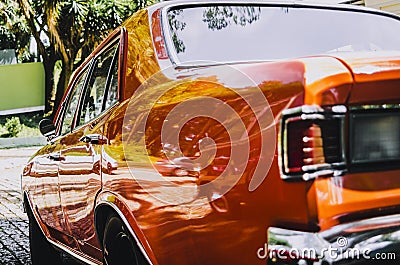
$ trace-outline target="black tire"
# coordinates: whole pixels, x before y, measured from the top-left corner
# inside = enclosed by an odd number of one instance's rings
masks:
[[[30,253],[32,265],[49,265],[62,264],[62,258],[61,253],[56,250],[48,241],[37,223],[30,209],[26,212],[28,213],[29,225],[29,233]]]
[[[143,256],[140,252],[135,242],[127,229],[121,220],[121,219],[115,216],[109,217],[105,227],[103,241],[102,243],[103,247],[104,261],[105,265],[143,265],[145,264]]]

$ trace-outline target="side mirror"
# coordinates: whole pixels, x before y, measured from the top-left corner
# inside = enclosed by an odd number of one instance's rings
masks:
[[[47,119],[42,119],[39,123],[39,129],[42,135],[48,138],[55,135],[55,131],[56,129],[52,121],[53,120]]]

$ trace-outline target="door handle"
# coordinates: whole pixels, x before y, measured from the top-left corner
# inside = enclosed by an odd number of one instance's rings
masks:
[[[96,145],[101,145],[106,144],[108,139],[104,136],[100,134],[89,134],[80,138],[79,141],[86,143],[90,143]]]
[[[55,161],[64,161],[65,159],[64,157],[57,153],[53,153],[48,155],[48,159]]]

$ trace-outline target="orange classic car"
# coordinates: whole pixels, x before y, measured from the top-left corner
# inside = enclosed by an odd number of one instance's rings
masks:
[[[76,72],[54,120],[42,120],[40,130],[48,139],[48,143],[34,154],[23,170],[22,187],[24,206],[29,219],[32,264],[60,264],[65,253],[87,264],[109,264],[171,265],[188,264],[350,264],[383,261],[396,264],[400,247],[400,19],[395,15],[356,6],[311,4],[303,2],[234,1],[182,1],[162,2],[137,12],[107,38]],[[196,174],[189,174],[190,170],[163,170],[176,161],[189,161]]]

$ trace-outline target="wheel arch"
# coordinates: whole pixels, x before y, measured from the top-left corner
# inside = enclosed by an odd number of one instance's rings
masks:
[[[128,207],[118,200],[99,200],[96,205],[94,212],[94,223],[97,236],[100,245],[102,248],[102,243],[104,236],[104,232],[107,220],[112,215],[119,217],[126,227],[131,235],[144,258],[147,261],[148,265],[158,265],[154,255],[148,243],[136,222],[133,216],[127,216],[123,213],[129,213]],[[97,198],[109,198],[110,196],[101,196],[101,195]],[[110,197],[115,198],[115,194]],[[132,222],[134,222],[134,227],[132,226]],[[130,221],[127,221],[129,217]]]

